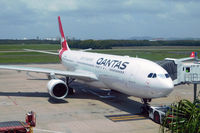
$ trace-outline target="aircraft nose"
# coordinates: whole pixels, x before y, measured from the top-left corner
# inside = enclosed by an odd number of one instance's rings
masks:
[[[163,92],[164,90],[166,94],[168,94],[172,92],[174,87],[173,81],[171,80],[167,81],[169,82],[162,82],[162,86]]]

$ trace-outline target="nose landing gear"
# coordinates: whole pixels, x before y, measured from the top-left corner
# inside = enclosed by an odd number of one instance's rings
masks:
[[[149,113],[149,107],[150,109],[149,105],[150,107],[149,102],[151,102],[151,99],[149,98],[145,98],[141,99],[141,100],[143,104],[141,108],[141,113],[145,115],[148,115]]]

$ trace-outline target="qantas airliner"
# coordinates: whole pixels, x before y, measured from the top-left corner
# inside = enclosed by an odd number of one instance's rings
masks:
[[[70,50],[70,49],[65,38],[60,18],[60,15],[58,18],[59,28],[61,36],[61,49],[58,53],[46,52],[48,51],[28,50],[32,51],[44,53],[58,55],[62,63],[66,67],[66,71],[40,68],[8,65],[0,65],[0,69],[8,69],[22,71],[26,71],[44,73],[50,75],[51,79],[47,84],[49,94],[54,98],[58,99],[62,99],[66,97],[69,93],[73,92],[73,89],[69,87],[69,79],[75,79],[76,81],[100,88],[111,89],[128,95],[137,97],[142,99],[144,103],[150,102],[154,98],[165,97],[172,92],[174,86],[172,80],[166,70],[157,64],[151,61],[144,59],[125,56],[119,56],[106,54],[92,53],[84,51],[80,51]],[[66,77],[66,81],[61,80],[55,77],[57,75],[61,75]]]

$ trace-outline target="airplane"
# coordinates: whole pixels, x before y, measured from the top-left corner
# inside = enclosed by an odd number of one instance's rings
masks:
[[[60,16],[58,16],[59,29],[61,36],[61,48],[59,53],[55,53],[46,51],[34,50],[27,49],[28,51],[32,51],[50,54],[58,55],[61,62],[66,68],[66,71],[62,70],[58,70],[43,68],[29,67],[9,65],[0,65],[0,69],[5,69],[21,71],[35,72],[40,73],[44,73],[49,74],[51,78],[47,86],[50,96],[56,99],[63,99],[69,94],[74,93],[73,88],[70,87],[71,80],[86,84],[90,86],[107,89],[113,90],[127,95],[136,97],[141,98],[144,104],[147,104],[154,98],[166,97],[171,93],[174,87],[173,81],[165,69],[164,69],[159,65],[149,60],[144,59],[125,56],[119,56],[115,55],[94,53],[85,51],[76,51],[70,49],[66,40],[63,30]],[[56,75],[60,75],[65,77],[65,81],[57,78]]]

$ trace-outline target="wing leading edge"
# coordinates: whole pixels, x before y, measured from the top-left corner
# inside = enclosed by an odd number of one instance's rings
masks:
[[[59,55],[59,53],[57,53],[46,51],[36,50],[28,49],[24,49],[25,51],[34,52],[42,53],[54,55]]]
[[[52,74],[65,76],[74,78],[82,80],[91,80],[89,81],[94,80],[94,81],[98,80],[96,76],[94,74],[87,72],[74,72],[61,70],[51,69],[44,68],[30,67],[19,66],[11,65],[0,65],[0,69],[14,70],[21,71],[35,72],[40,73]]]

